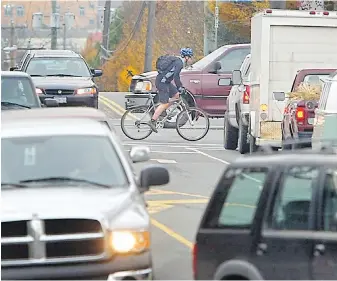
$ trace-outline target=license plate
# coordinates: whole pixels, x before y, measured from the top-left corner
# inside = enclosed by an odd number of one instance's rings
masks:
[[[308,124],[313,125],[314,123],[314,118],[308,118]]]
[[[55,100],[59,103],[67,103],[67,101],[66,97],[54,97]]]

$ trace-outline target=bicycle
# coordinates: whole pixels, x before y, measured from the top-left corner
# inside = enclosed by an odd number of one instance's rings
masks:
[[[208,115],[202,110],[196,107],[190,107],[186,105],[183,99],[184,93],[179,95],[179,99],[170,102],[170,106],[167,108],[168,114],[162,118],[162,116],[157,120],[156,125],[157,130],[163,128],[165,122],[171,118],[175,118],[175,112],[178,107],[182,110],[177,114],[175,127],[177,132],[179,136],[188,141],[196,141],[200,140],[206,136],[208,132],[210,127],[210,123]],[[129,109],[124,113],[121,119],[121,128],[124,134],[129,138],[133,140],[141,140],[145,139],[150,136],[153,132],[151,128],[148,124],[148,121],[150,121],[155,109],[159,104],[155,104],[154,98],[150,92],[149,97],[150,104],[148,105],[136,106]],[[182,132],[183,131],[182,126],[189,122],[194,128],[194,121],[200,120],[200,117],[204,117],[206,122],[206,126],[202,134],[196,138],[190,138],[185,136]],[[135,120],[135,122],[131,121],[139,132],[141,130],[141,126],[144,126],[145,135],[141,137],[132,136],[126,132],[126,124],[127,118]],[[144,115],[138,120],[135,116],[136,113],[140,113]],[[192,129],[186,129],[189,130],[194,130]],[[149,118],[144,118],[147,116]]]

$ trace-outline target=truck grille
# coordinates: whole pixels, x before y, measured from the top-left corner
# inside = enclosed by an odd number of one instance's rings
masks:
[[[74,90],[69,90],[63,89],[57,90],[59,89],[46,89],[44,90],[47,95],[72,95],[74,94]],[[61,93],[59,93],[57,92],[61,91]]]
[[[100,222],[96,220],[84,219],[50,219],[44,220],[35,219],[27,221],[1,222],[1,252],[2,266],[47,263],[52,263],[78,261],[91,261],[105,258],[108,254],[104,232]]]

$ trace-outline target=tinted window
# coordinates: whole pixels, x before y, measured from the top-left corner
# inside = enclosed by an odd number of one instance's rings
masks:
[[[221,68],[219,72],[231,72],[234,70],[238,70],[240,69],[243,62],[248,54],[250,54],[250,49],[248,48],[242,48],[238,49],[235,49],[226,54],[220,61],[221,63]]]
[[[329,87],[329,91],[327,94],[327,99],[325,107],[326,110],[336,111],[337,109],[337,82],[332,82],[330,88]]]
[[[36,97],[35,89],[30,82],[29,78],[19,77],[1,77],[1,102],[6,102],[15,103],[31,107],[40,107],[40,105],[37,95]],[[4,103],[2,106],[6,106]]]
[[[323,227],[324,231],[330,231],[337,232],[337,171],[335,168],[334,170],[330,169],[327,172],[325,180],[323,198]]]
[[[252,223],[256,206],[260,197],[261,191],[267,176],[267,169],[236,169],[227,171],[227,177],[231,182],[227,196],[225,200],[222,204],[221,210],[218,219],[218,226],[237,227],[245,227],[249,228]]]
[[[312,167],[307,167],[291,167],[283,174],[274,203],[270,224],[270,228],[288,230],[307,230],[309,226],[309,209],[310,207],[313,189],[313,181],[317,179],[319,172],[318,168]]]
[[[27,67],[26,72],[32,76],[43,76],[50,75],[48,76],[59,75],[67,75],[74,76],[87,77],[91,76],[88,68],[85,62],[80,58],[70,58],[64,57],[66,58],[35,58],[31,59]]]
[[[192,65],[193,68],[202,69],[204,68],[212,62],[214,62],[216,58],[218,58],[222,54],[229,48],[225,47],[221,47],[211,53]]]
[[[78,179],[82,179],[113,186],[121,186],[126,185],[127,181],[124,169],[116,152],[109,139],[105,137],[83,136],[71,136],[29,137],[2,139],[1,148],[1,178],[2,182],[13,183],[18,183],[25,180],[49,177],[70,177]]]

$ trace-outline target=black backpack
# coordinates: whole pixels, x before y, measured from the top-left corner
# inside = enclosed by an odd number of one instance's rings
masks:
[[[167,55],[163,55],[158,58],[156,62],[156,68],[158,72],[158,73],[162,73],[168,69],[177,58],[175,56]]]

